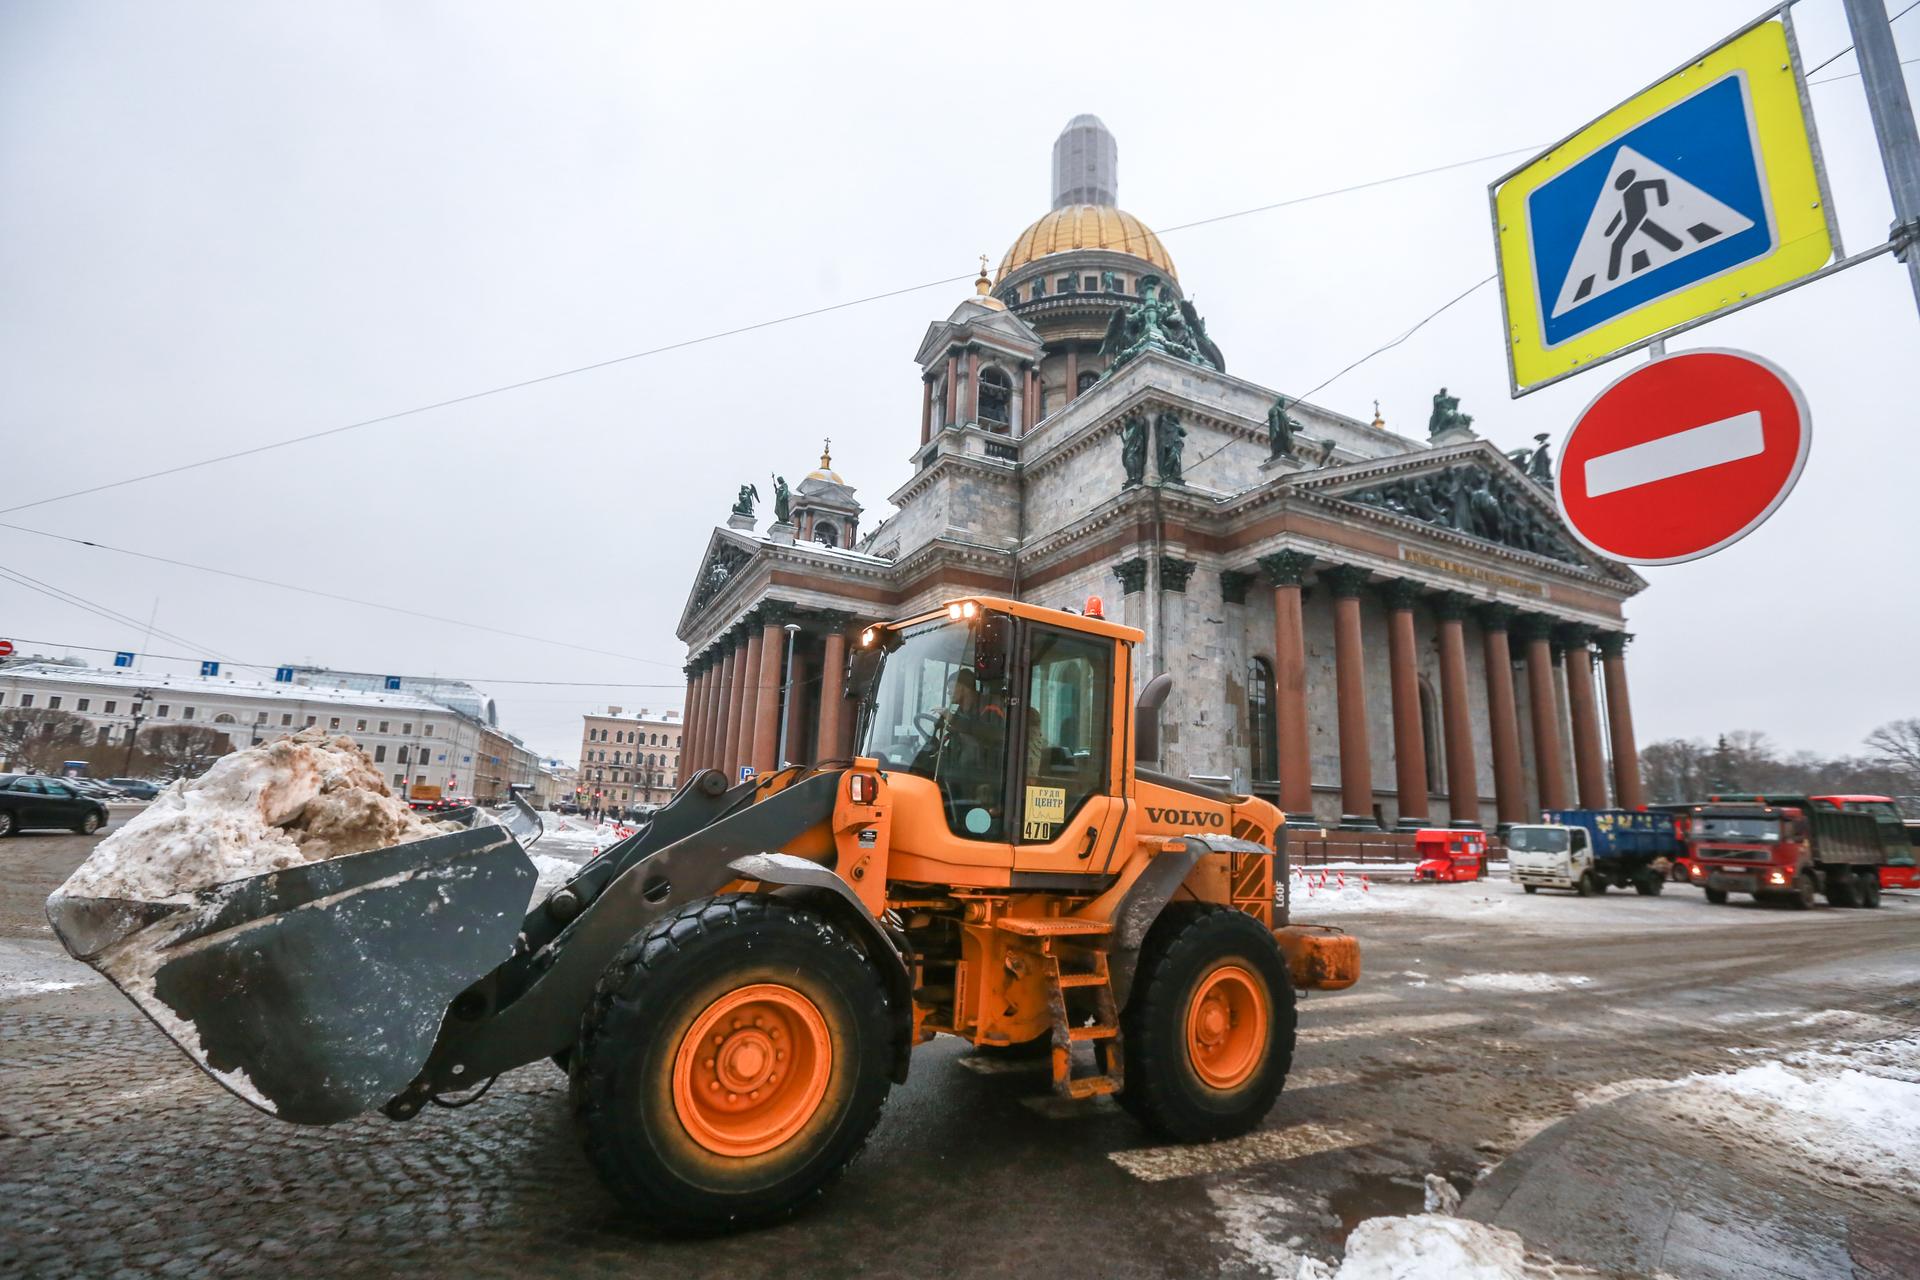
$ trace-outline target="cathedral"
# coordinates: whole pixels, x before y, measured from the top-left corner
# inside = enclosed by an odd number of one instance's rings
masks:
[[[1561,806],[1638,806],[1642,799],[1627,683],[1622,605],[1645,580],[1581,546],[1557,516],[1546,446],[1508,453],[1481,437],[1444,388],[1436,395],[1424,440],[1342,415],[1234,375],[1154,231],[1118,206],[1116,139],[1095,116],[1074,118],[1053,145],[1052,208],[1014,239],[995,272],[924,334],[914,355],[922,385],[917,436],[888,518],[867,528],[855,488],[834,470],[830,454],[791,491],[780,481],[763,529],[749,487],[707,544],[676,632],[689,649],[685,765],[739,772],[848,754],[859,706],[846,682],[848,641],[866,622],[926,612],[961,594],[991,594],[1076,611],[1098,596],[1107,617],[1145,632],[1134,666],[1140,686],[1165,672],[1172,685],[1159,709],[1159,770],[1278,803],[1294,822],[1355,831],[1452,825],[1495,829]]]

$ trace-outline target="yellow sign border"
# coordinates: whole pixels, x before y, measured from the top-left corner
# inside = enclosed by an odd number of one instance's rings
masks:
[[[1834,257],[1834,239],[1813,124],[1807,113],[1797,59],[1787,25],[1778,19],[1760,22],[1601,116],[1556,146],[1491,185],[1512,395],[1516,397],[1644,342],[1665,331],[1816,272]],[[1726,76],[1744,71],[1778,240],[1772,253],[1652,301],[1550,348],[1545,343],[1526,201],[1535,191],[1648,120]]]

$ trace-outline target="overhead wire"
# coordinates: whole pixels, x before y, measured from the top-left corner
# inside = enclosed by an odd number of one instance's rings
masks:
[[[4,507],[0,507],[1,516],[335,436],[735,336],[975,278],[973,272],[900,287],[689,338],[351,422]],[[1167,227],[1163,235],[1423,177],[1519,154],[1534,148],[1517,148],[1277,201]]]
[[[118,624],[147,629],[163,638],[190,648],[202,648],[202,652],[225,658],[224,653],[210,647],[199,646],[197,642],[158,627],[151,627],[128,615],[15,569],[0,566],[0,578]]]
[[[391,612],[415,618],[458,626],[513,638],[577,650],[598,655],[665,667],[679,667],[681,663],[602,649],[569,641],[523,633],[489,625],[365,599],[175,558],[0,521],[0,527],[59,541],[317,597]]]
[[[1850,42],[1839,50],[1817,65],[1803,73],[1803,77],[1810,77],[1854,49],[1854,44]],[[1916,8],[1920,8],[1920,0],[1913,1],[1887,19],[1889,26]],[[1828,83],[1860,74],[1858,71],[1828,78],[1827,80],[1816,82],[1809,79],[1808,83]]]

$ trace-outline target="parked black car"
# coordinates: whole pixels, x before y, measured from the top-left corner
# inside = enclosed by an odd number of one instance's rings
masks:
[[[108,778],[107,783],[130,797],[143,800],[153,800],[159,793],[160,787],[148,780],[128,778]]]
[[[0,838],[28,829],[41,828],[64,828],[89,835],[108,825],[107,807],[97,800],[82,795],[60,779],[40,776],[0,774]]]

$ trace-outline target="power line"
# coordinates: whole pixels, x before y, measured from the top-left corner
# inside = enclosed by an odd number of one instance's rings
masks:
[[[1427,324],[1493,280],[1495,276],[1490,274],[1475,283],[1416,322],[1397,337],[1352,362],[1308,391],[1293,398],[1296,403],[1307,399],[1377,356],[1405,342]],[[1231,438],[1198,459],[1189,467],[1183,468],[1183,473],[1189,474],[1239,441]]]
[[[1855,48],[1851,42],[1818,65],[1803,73],[1805,77],[1810,77]],[[1888,19],[1889,26],[1907,13],[1920,6],[1920,0],[1914,0]],[[1818,83],[1826,83],[1849,77],[1846,75],[1839,75]],[[1859,75],[1857,71],[1849,75]]]
[[[1807,80],[1809,86],[1838,82],[1850,78],[1857,78],[1861,75],[1861,71],[1855,70],[1816,80]],[[1920,62],[1920,58],[1902,60],[1899,65],[1904,66],[1913,65]]]
[[[416,406],[312,432],[1,508],[1,516],[342,434],[734,336],[975,278],[969,273],[906,286],[748,324]],[[1528,147],[1462,160],[1191,221],[1164,229],[1166,234],[1414,179],[1538,149]]]
[[[438,615],[219,568],[5,522],[0,522],[0,527],[68,543],[295,592],[514,638],[567,648],[598,655],[665,667],[678,667],[679,663],[600,649],[571,642],[517,632],[461,619]]]
[[[19,571],[0,566],[0,580],[7,581],[121,625],[142,628],[144,624],[129,616]],[[174,642],[225,658],[224,654],[210,646],[202,647],[194,641],[159,628],[152,628],[152,632]]]
[[[466,682],[477,685],[503,685],[629,689],[685,689],[685,683],[649,683],[547,680],[470,676],[434,675],[425,679]],[[40,638],[20,637],[14,641],[21,645],[44,645],[61,649],[101,653],[128,652],[107,647]],[[257,663],[223,658],[224,664],[237,669],[268,671],[288,664],[282,663]],[[162,661],[200,662],[202,657],[137,651],[134,656]]]

